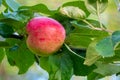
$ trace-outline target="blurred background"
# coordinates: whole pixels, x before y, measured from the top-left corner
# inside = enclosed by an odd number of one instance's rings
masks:
[[[20,75],[16,74],[18,73],[18,68],[16,67],[10,66],[8,62],[7,63],[7,59],[5,56],[4,59],[0,65],[0,80],[48,80],[48,73],[42,69],[35,63],[33,64],[25,74]],[[105,24],[110,30],[120,30],[120,12],[118,11],[118,7],[114,1],[115,0],[109,0],[109,2],[108,6],[106,10],[102,15],[101,13],[101,22]],[[41,3],[43,3],[47,5],[49,9],[55,9],[61,5],[62,4],[69,1],[74,1],[72,0],[16,0],[19,2],[23,5],[31,6],[34,5]],[[113,76],[110,76],[109,78],[109,76],[102,79],[99,80],[120,80],[120,78],[115,76],[114,74]],[[88,80],[84,77],[82,77],[74,76],[70,79],[73,80]],[[90,15],[89,19],[90,18],[96,19],[96,16],[94,15]],[[2,11],[4,7],[0,7],[0,12]]]

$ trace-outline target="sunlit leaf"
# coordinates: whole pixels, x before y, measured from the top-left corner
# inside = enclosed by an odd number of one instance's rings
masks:
[[[103,38],[106,36],[108,36],[108,32],[100,30],[92,29],[88,27],[88,25],[83,22],[78,22],[74,21],[74,23],[72,20],[71,24],[74,26],[75,30],[74,28],[72,32],[71,30],[71,33],[67,36],[66,41],[66,43],[73,47],[80,48],[87,48],[90,43],[91,43],[92,39],[102,37],[100,38],[104,37]],[[95,25],[97,25],[96,23]]]
[[[15,1],[17,0],[5,0],[6,4],[14,11],[17,11],[18,9],[21,5],[17,2]]]
[[[94,70],[94,72],[98,73],[104,76],[109,76],[117,73],[120,72],[120,65],[112,64],[107,64],[100,62],[98,62],[96,63],[97,69]]]
[[[111,39],[111,35],[110,37],[107,37],[102,40],[98,43],[97,42],[96,48],[97,52],[104,57],[110,57],[115,55],[114,50],[113,44]],[[108,46],[106,48],[106,45],[110,45]]]
[[[61,6],[63,7],[70,6],[79,7],[79,9],[83,10],[85,13],[87,17],[89,14],[88,10],[86,8],[84,1],[72,1],[70,2],[65,3]]]
[[[85,12],[77,7],[71,6],[67,6],[65,7],[61,7],[60,9],[60,13],[68,17],[79,20],[84,19],[86,16]]]
[[[120,38],[119,34],[120,36],[120,31],[116,31],[110,36],[105,38],[97,43],[96,48],[96,49],[99,53],[101,55],[105,57],[111,57],[115,55],[115,52],[114,51],[116,47],[120,42]],[[107,44],[107,48],[106,46]]]
[[[93,41],[92,44],[91,42],[89,46],[88,46],[86,54],[86,58],[84,62],[85,65],[90,65],[94,64],[97,60],[101,58],[100,54],[97,52],[95,48],[97,41]]]
[[[18,9],[21,10],[27,10],[29,12],[35,12],[33,13],[37,12],[48,15],[52,15],[55,14],[56,10],[49,10],[47,6],[43,4],[36,4],[38,5],[30,6],[22,6]]]
[[[88,10],[92,13],[97,14],[101,13],[106,9],[108,2],[108,0],[85,0],[86,6]]]
[[[88,22],[96,28],[97,28],[99,29],[94,29],[90,28],[90,26],[86,23],[82,21],[72,21],[71,23],[75,28],[76,29],[72,32],[77,33],[83,36],[96,37],[104,37],[109,35],[109,33],[105,31],[101,30],[99,30],[100,25],[98,21],[92,20],[87,20],[87,22]]]

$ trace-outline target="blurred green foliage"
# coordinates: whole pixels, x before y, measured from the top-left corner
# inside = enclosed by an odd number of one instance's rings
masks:
[[[119,20],[120,16],[120,12],[117,10],[117,6],[114,4],[113,0],[111,0],[109,3],[107,8],[105,12],[102,14],[101,15],[100,20],[101,18],[101,22],[105,24],[109,29],[114,31],[120,29],[119,22],[120,24],[120,18]],[[36,4],[43,3],[49,7],[47,8],[54,9],[55,9],[65,2],[72,1],[74,0],[16,0],[19,2],[23,5],[26,5],[31,6]],[[90,18],[96,19],[96,16],[95,15],[91,15]],[[5,8],[3,6],[1,9],[0,7],[0,11],[1,11]],[[28,75],[30,75],[29,73]]]

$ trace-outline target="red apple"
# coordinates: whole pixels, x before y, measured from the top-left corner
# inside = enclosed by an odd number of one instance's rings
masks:
[[[64,35],[66,34],[65,31],[64,27],[57,21],[51,18],[45,17],[36,17],[32,19],[28,22],[28,23],[26,27],[27,33],[28,33],[27,44],[28,47],[32,52],[41,56],[47,56],[54,53],[59,50],[62,45],[64,42],[66,36]]]

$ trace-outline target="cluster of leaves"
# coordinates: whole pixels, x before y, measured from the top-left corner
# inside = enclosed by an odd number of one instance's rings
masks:
[[[70,2],[65,3],[55,10],[50,10],[47,6],[43,4],[39,4],[32,6],[23,6],[14,0],[0,0],[0,6],[4,6],[5,10],[4,11],[0,13],[0,33],[1,37],[0,42],[0,63],[5,55],[6,55],[9,63],[13,66],[17,66],[19,69],[19,74],[21,74],[25,73],[28,69],[35,61],[45,70],[49,73],[49,80],[69,80],[73,76],[71,75],[83,76],[87,76],[87,80],[97,80],[102,77],[109,76],[114,74],[119,75],[120,71],[120,67],[119,63],[120,59],[120,31],[109,31],[104,24],[101,23],[100,18],[100,14],[104,11],[107,6],[108,2],[108,0],[78,0]],[[45,16],[53,18],[57,20],[65,27],[66,33],[67,36],[64,44],[60,50],[54,54],[50,56],[46,57],[40,57],[30,52],[26,45],[26,41],[27,35],[25,29],[26,23],[32,18],[36,16]],[[98,17],[98,20],[90,19],[87,17],[91,14],[93,14]]]

